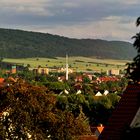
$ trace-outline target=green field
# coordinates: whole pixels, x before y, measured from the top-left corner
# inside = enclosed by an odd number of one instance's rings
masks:
[[[99,59],[83,57],[69,57],[68,61],[69,67],[75,70],[76,71],[105,71],[109,69],[118,69],[123,70],[125,67],[127,62],[130,62],[125,60],[121,60],[103,59]],[[23,64],[25,67],[28,63],[32,69],[33,68],[40,66],[39,65],[43,67],[55,67],[53,66],[60,67],[65,67],[66,61],[67,60],[63,57],[59,57],[55,58],[32,58],[18,59],[4,58],[4,62],[20,63]]]

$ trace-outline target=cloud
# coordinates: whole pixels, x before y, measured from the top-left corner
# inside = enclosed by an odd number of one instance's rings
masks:
[[[111,17],[107,17],[99,21],[95,21],[91,22],[83,23],[76,25],[65,25],[51,26],[52,25],[46,26],[33,26],[29,28],[25,28],[28,30],[31,30],[29,29],[39,32],[43,32],[48,33],[55,34],[68,37],[75,38],[96,38],[111,40],[119,40],[132,41],[131,37],[135,34],[137,30],[135,27],[135,19],[132,20],[130,17],[125,17],[109,16]],[[126,22],[127,21],[129,22]]]
[[[49,2],[52,0],[1,0],[0,3],[0,4],[5,5],[10,5],[8,6],[12,5],[10,6],[17,5],[39,5],[45,2]]]
[[[134,5],[139,4],[139,0],[117,0],[118,2],[123,4],[130,5]]]
[[[93,0],[43,0],[0,0],[0,27],[15,28],[44,32],[49,32],[55,34],[59,34],[64,36],[80,38],[95,38],[114,39],[129,40],[135,31],[136,31],[134,22],[139,15],[139,10],[140,4],[139,0]]]
[[[45,9],[44,4],[45,6],[49,6],[49,4],[50,0],[16,0],[12,1],[8,0],[1,0],[0,3],[1,11],[5,13],[6,14],[11,14],[11,12],[15,14],[16,15],[20,15],[20,14],[22,15],[27,14],[27,13],[31,15],[31,14],[36,15],[34,14],[38,15],[42,15],[40,14],[47,15],[51,15],[49,14],[44,14],[46,13],[50,13]]]

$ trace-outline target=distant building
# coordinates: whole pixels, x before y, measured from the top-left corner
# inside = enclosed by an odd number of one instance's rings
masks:
[[[116,69],[112,69],[107,71],[107,75],[120,75],[120,70]]]
[[[57,69],[57,72],[60,72],[58,73],[62,72],[66,72],[66,68],[61,68]],[[69,68],[68,71],[68,73],[73,73],[73,70]]]
[[[11,73],[14,74],[17,72],[16,66],[14,64],[11,68]]]
[[[83,76],[81,74],[80,76],[76,76],[75,81],[76,82],[83,82]]]
[[[51,72],[55,72],[53,73],[58,72],[59,72],[59,69],[61,68],[57,67],[49,67],[49,71]]]
[[[45,67],[40,67],[33,69],[33,72],[37,74],[37,73],[40,74],[48,74],[49,73],[49,69]]]

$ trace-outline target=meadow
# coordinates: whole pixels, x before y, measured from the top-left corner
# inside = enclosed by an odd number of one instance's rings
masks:
[[[83,71],[98,71],[96,72],[105,71],[111,69],[117,69],[124,70],[126,66],[126,63],[130,62],[126,60],[122,60],[104,59],[89,58],[85,57],[69,57],[68,60],[69,68],[71,68],[78,72]],[[4,58],[4,60],[2,61],[7,62],[23,64],[25,66],[27,66],[29,64],[31,68],[34,68],[39,66],[40,65],[42,67],[65,67],[66,63],[66,58],[64,57],[58,57],[54,58],[26,58],[18,59]]]

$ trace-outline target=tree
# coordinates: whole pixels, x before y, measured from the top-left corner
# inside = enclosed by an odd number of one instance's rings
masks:
[[[80,112],[79,116],[75,118],[75,116],[70,112],[66,110],[62,112],[59,112],[61,113],[57,116],[58,118],[58,122],[55,124],[54,129],[52,135],[52,140],[75,140],[79,139],[77,137],[81,135],[90,134],[91,134],[89,125],[86,124],[88,124],[88,120],[84,113],[83,113],[81,109]]]
[[[5,59],[3,57],[0,57],[0,62],[1,62]]]
[[[132,82],[136,83],[140,82],[140,32],[138,33],[134,36],[132,38],[136,40],[134,41],[133,46],[136,48],[137,52],[137,56],[134,58],[132,63],[129,63],[127,64],[128,66],[126,70],[126,74],[127,78],[131,80]],[[137,28],[140,24],[140,17],[138,17],[136,23]]]
[[[89,77],[85,76],[83,78],[83,83],[90,83],[91,79],[90,81]]]
[[[56,95],[53,94],[49,94],[49,92],[47,88],[43,86],[35,86],[30,84],[25,81],[21,80],[18,81],[9,85],[11,86],[1,88],[0,93],[0,139],[5,139],[10,140],[12,139],[16,140],[22,139],[26,140],[30,139],[43,140],[72,140],[77,136],[90,133],[88,122],[86,121],[85,117],[82,117],[82,111],[76,118],[73,113],[68,110],[64,110],[64,111],[61,110],[56,107]]]
[[[127,72],[126,74],[127,78],[131,80],[131,82],[133,82],[135,84],[139,84],[140,80],[140,32],[138,33],[134,36],[132,38],[136,39],[135,40],[133,44],[133,45],[137,50],[137,56],[134,58],[132,63],[128,63]],[[130,126],[125,129],[123,135],[122,134],[122,139],[140,139],[140,135],[139,134],[140,130],[140,126],[138,123],[138,126],[132,127],[130,127]],[[140,24],[140,17],[138,17],[136,21],[136,26],[138,27]]]

